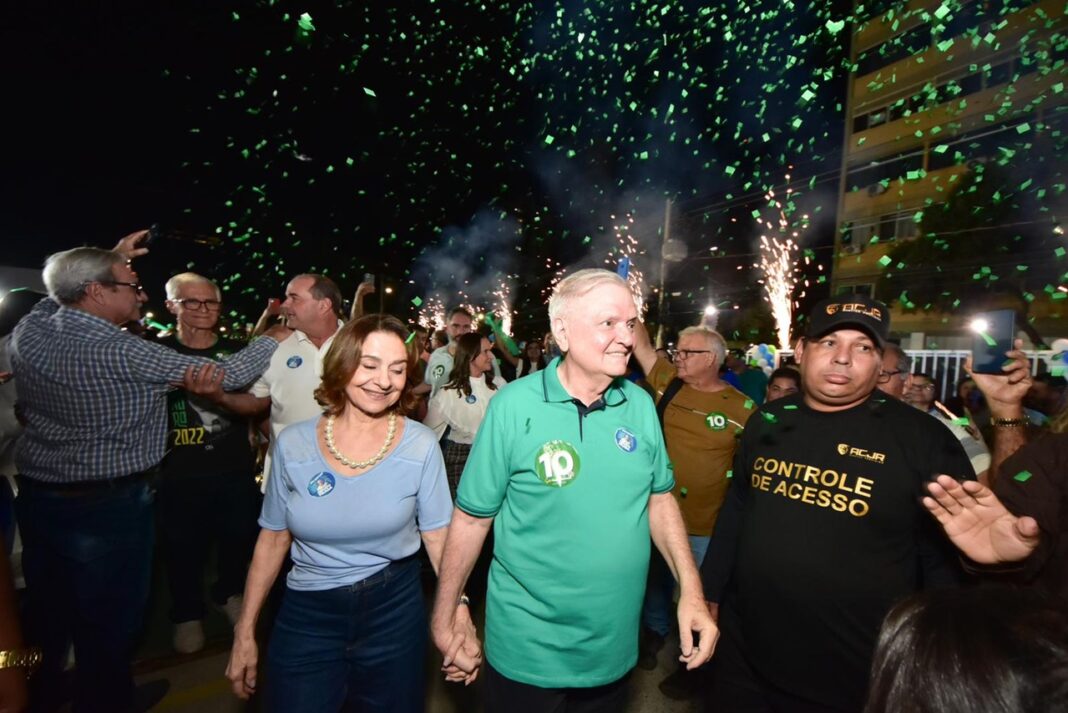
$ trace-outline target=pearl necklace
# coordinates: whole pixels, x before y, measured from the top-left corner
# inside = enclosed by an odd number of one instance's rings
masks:
[[[390,412],[387,432],[385,441],[377,453],[369,459],[362,461],[354,461],[343,454],[337,449],[334,439],[333,430],[336,416],[332,415],[328,416],[325,428],[325,438],[328,449],[332,456],[343,465],[353,469],[363,469],[374,465],[383,459],[395,436],[397,418],[395,412]]]

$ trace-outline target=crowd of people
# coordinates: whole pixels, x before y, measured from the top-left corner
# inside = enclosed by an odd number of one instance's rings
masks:
[[[160,339],[131,330],[147,297],[132,264],[148,252],[138,231],[111,250],[77,247],[48,257],[43,275],[48,295],[14,292],[1,305],[4,430],[0,538],[19,538],[25,591],[17,597],[6,555],[0,568],[0,711],[107,711],[149,710],[166,692],[165,680],[134,686],[130,658],[144,619],[154,555],[163,559],[175,651],[186,654],[204,649],[206,611],[217,606],[235,627],[227,674],[235,694],[272,711],[423,711],[427,651],[436,646],[445,681],[478,687],[478,705],[489,713],[627,710],[631,670],[657,668],[668,642],[678,641],[678,667],[659,684],[667,697],[700,699],[708,713],[1058,711],[1068,709],[1068,445],[1060,377],[1036,375],[1018,343],[1000,375],[971,373],[944,405],[934,376],[913,371],[909,355],[892,341],[887,306],[862,295],[835,296],[814,307],[790,365],[765,373],[730,351],[722,335],[704,324],[683,328],[669,350],[655,348],[625,280],[610,270],[579,270],[557,283],[548,304],[549,333],[516,346],[493,319],[485,332],[466,308],[452,309],[440,336],[362,308],[373,286],[361,284],[347,313],[339,286],[323,275],[297,274],[267,308],[250,341],[227,339],[219,329],[224,293],[203,275],[178,273],[164,285],[174,332]],[[425,575],[436,576],[429,608]]]

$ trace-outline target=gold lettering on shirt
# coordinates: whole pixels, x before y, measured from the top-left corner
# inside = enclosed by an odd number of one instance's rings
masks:
[[[751,487],[755,490],[767,492],[810,506],[830,509],[835,512],[846,513],[854,517],[866,517],[870,511],[870,501],[874,484],[873,479],[831,469],[825,469],[802,463],[766,457],[757,457],[753,464],[751,476]],[[883,454],[873,454],[884,458]]]

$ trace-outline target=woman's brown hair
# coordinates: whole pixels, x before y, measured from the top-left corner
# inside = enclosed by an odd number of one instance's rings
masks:
[[[471,362],[481,354],[481,343],[484,337],[476,332],[472,332],[460,336],[456,341],[456,351],[453,368],[449,375],[449,382],[442,388],[458,390],[457,396],[463,395],[467,396],[471,395],[471,388],[470,381],[471,375],[470,368]],[[482,375],[489,389],[496,390],[496,386],[493,382],[494,372],[492,367]]]
[[[324,359],[322,381],[314,393],[315,399],[323,406],[326,415],[338,415],[343,411],[348,400],[345,390],[360,363],[363,344],[369,335],[376,332],[385,332],[396,336],[406,345],[405,383],[398,400],[391,408],[403,416],[409,414],[418,402],[418,397],[412,393],[417,383],[415,376],[417,356],[413,350],[407,348],[408,330],[402,322],[393,316],[384,314],[371,314],[348,322],[337,333]]]

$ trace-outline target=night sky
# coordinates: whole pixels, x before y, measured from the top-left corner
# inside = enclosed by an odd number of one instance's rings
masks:
[[[832,238],[836,172],[840,159],[848,3],[587,2],[583,3],[369,3],[193,2],[147,3],[118,0],[98,3],[28,3],[9,7],[1,30],[8,126],[0,223],[9,264],[35,267],[52,251],[80,244],[109,246],[125,233],[155,222],[188,235],[218,237],[215,250],[188,240],[165,239],[137,266],[158,310],[166,276],[194,268],[224,283],[236,317],[255,319],[263,299],[279,293],[289,275],[308,270],[328,272],[348,294],[367,272],[395,288],[384,307],[412,320],[429,305],[460,300],[494,309],[502,284],[514,309],[518,334],[541,327],[544,295],[556,271],[613,262],[629,243],[635,265],[654,283],[666,199],[674,200],[672,232],[696,257],[669,271],[670,318],[682,325],[708,302],[749,307],[761,299],[754,263],[758,215],[772,216],[764,193],[791,173],[800,195],[786,207],[791,223],[812,216],[802,242],[818,260]],[[618,238],[623,225],[634,242]]]

